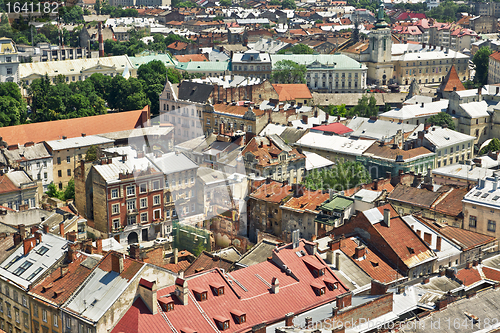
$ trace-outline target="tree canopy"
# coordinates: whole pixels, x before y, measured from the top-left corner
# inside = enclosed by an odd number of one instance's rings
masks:
[[[441,126],[445,125],[449,128],[453,130],[455,130],[455,125],[451,116],[445,112],[441,112],[428,118],[427,123],[428,123],[434,126]]]
[[[442,22],[453,22],[458,20],[458,14],[464,12],[471,13],[471,7],[466,4],[457,4],[455,1],[448,0],[440,3],[439,6],[433,8],[425,14],[428,16]]]
[[[291,47],[287,49],[283,49],[278,52],[278,54],[284,54],[288,53],[297,54],[314,54],[315,51],[307,45],[298,43],[300,44],[293,45],[292,47]]]
[[[327,190],[331,189],[337,191],[342,191],[364,184],[371,182],[371,178],[368,172],[361,162],[357,161],[346,161],[342,160],[337,160],[336,164],[330,169],[314,170],[305,177],[303,183],[308,189],[315,190]]]
[[[0,84],[0,127],[17,125],[26,122],[27,112],[27,106],[22,96],[19,88],[17,84],[12,82],[5,82]]]
[[[476,52],[472,60],[475,65],[476,73],[475,72],[474,82],[479,83],[483,85],[487,84],[488,77],[489,57],[492,52],[488,46],[483,46]]]
[[[48,185],[48,189],[46,193],[49,197],[54,197],[64,201],[71,199],[75,200],[75,186],[74,179],[71,179],[68,183],[64,191],[59,191],[54,183],[52,183]]]
[[[376,104],[376,100],[373,94],[369,98],[368,95],[364,95],[358,100],[358,104],[346,112],[346,116],[354,116],[369,117],[378,115],[379,108]]]
[[[479,153],[480,155],[489,153],[490,152],[495,152],[500,150],[500,140],[497,138],[493,138],[486,146],[481,149]]]
[[[281,84],[304,83],[306,82],[305,75],[307,70],[305,65],[302,65],[290,60],[282,60],[277,62],[275,68],[272,73],[272,79],[276,81]]]
[[[220,0],[220,6],[225,6],[227,7],[232,5],[232,1],[230,0]]]

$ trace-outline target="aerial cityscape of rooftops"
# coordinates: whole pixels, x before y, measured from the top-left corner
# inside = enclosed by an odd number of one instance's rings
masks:
[[[500,332],[500,2],[435,0],[81,0],[68,1],[8,0],[0,1],[0,333],[173,333],[248,332],[259,333]]]

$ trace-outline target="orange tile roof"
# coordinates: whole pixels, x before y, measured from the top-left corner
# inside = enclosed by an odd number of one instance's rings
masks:
[[[82,262],[89,257],[86,255],[82,254],[67,266],[67,273],[61,276],[61,269],[55,270],[49,275],[32,287],[31,292],[41,297],[45,300],[60,306],[66,301],[88,276],[92,270],[88,265],[82,265]]]
[[[167,269],[175,273],[179,273],[181,271],[185,271],[191,264],[190,262],[186,260],[181,260],[183,261],[179,261],[177,264],[171,263],[163,265],[163,268]]]
[[[405,150],[398,148],[394,149],[389,145],[385,145],[381,146],[380,144],[376,143],[370,146],[365,152],[365,155],[372,154],[372,158],[381,158],[395,160],[398,155],[403,156],[404,161],[409,159],[428,154],[433,154],[430,150],[424,147],[419,147],[407,150]]]
[[[377,255],[371,249],[367,247],[365,257],[359,259],[355,258],[355,250],[358,245],[355,240],[355,237],[345,239],[342,243],[342,247],[339,249],[354,261],[353,262],[357,265],[366,273],[372,278],[379,281],[383,283],[387,283],[398,279],[402,277],[399,273],[395,270],[386,262]]]
[[[490,59],[491,58],[497,61],[500,61],[500,51],[498,51],[490,55]]]
[[[482,266],[482,271],[487,280],[500,281],[500,270],[499,270],[484,266]]]
[[[457,72],[454,65],[452,65],[448,73],[445,78],[441,84],[440,91],[442,92],[446,91],[447,92],[454,91],[455,88],[457,90],[455,91],[460,91],[465,90],[465,88],[462,83],[458,76]]]
[[[19,189],[6,175],[1,175],[0,178],[0,194],[12,192],[16,191],[20,191],[20,187]]]
[[[186,48],[188,44],[184,42],[179,42],[177,41],[172,43],[167,46],[168,49],[179,50],[177,51],[182,50]]]
[[[484,245],[495,241],[496,238],[494,237],[482,234],[472,231],[450,226],[446,226],[441,228],[437,229],[440,233],[449,239],[455,240],[457,242],[462,245],[462,251],[466,251],[478,246]]]
[[[297,99],[311,99],[312,95],[309,89],[306,84],[272,84],[272,85],[279,96],[279,101],[293,101]]]
[[[190,54],[188,55],[175,55],[174,57],[180,62],[201,61],[208,61],[208,60],[205,55],[201,54]]]
[[[125,257],[123,261],[123,270],[120,276],[124,279],[128,280],[128,283],[133,278],[142,267],[144,263],[134,259],[127,257]],[[99,264],[99,268],[107,272],[112,272],[112,256],[116,254],[116,252],[110,251],[106,255]],[[118,253],[119,256],[124,254]]]
[[[462,212],[463,208],[462,200],[467,192],[468,192],[467,188],[452,188],[450,192],[446,193],[442,199],[433,207],[437,211],[438,211],[447,215],[455,216],[459,216]]]
[[[228,104],[221,103],[219,104],[215,104],[214,107],[214,111],[229,114],[233,114],[238,116],[242,116],[248,111],[248,107],[245,106]],[[255,116],[260,116],[264,114],[264,110],[256,109],[254,107],[253,112],[257,115]]]
[[[284,151],[277,146],[271,138],[258,137],[253,137],[247,145],[242,152],[242,156],[244,156],[248,153],[252,153],[257,161],[257,165],[264,167],[281,164],[278,160],[278,155]],[[305,159],[305,155],[299,152],[295,148],[288,152],[288,161],[294,161],[302,159]],[[262,143],[262,146],[259,144]]]
[[[477,268],[478,267],[474,267],[470,268],[464,268],[457,271],[456,276],[465,286],[469,286],[473,284],[482,280],[481,274],[480,273]]]
[[[297,197],[293,197],[285,203],[282,207],[292,209],[296,211],[300,211],[302,212],[306,211],[311,212],[315,214],[319,213],[316,208],[325,202],[325,201],[329,199],[329,193],[323,193],[321,190],[315,191],[306,190],[301,196]]]
[[[40,142],[61,139],[63,135],[68,138],[79,137],[83,132],[87,135],[94,135],[121,131],[126,130],[130,130],[142,125],[141,115],[144,111],[149,113],[147,105],[143,110],[139,110],[78,118],[28,124],[4,127],[0,128],[0,137],[10,145],[18,143],[22,145],[27,142],[32,142],[36,143]]]
[[[292,194],[292,189],[291,185],[284,185],[283,183],[272,181],[268,184],[264,183],[257,189],[249,195],[251,198],[265,201],[273,203],[281,203],[284,199]]]
[[[202,271],[206,271],[215,268],[221,268],[227,271],[233,266],[234,262],[218,256],[213,255],[207,252],[203,251],[184,272],[184,276],[189,276]]]

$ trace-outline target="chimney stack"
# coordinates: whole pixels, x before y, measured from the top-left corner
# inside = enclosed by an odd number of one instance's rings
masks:
[[[174,256],[174,264],[178,264],[178,248],[174,248],[173,254]]]
[[[363,245],[361,245],[355,248],[355,257],[356,259],[363,258],[365,256],[366,252],[366,247]]]
[[[188,305],[189,294],[188,283],[185,279],[178,277],[175,282],[175,293],[179,300],[183,305]]]
[[[23,242],[24,255],[27,255],[36,245],[36,238],[34,237],[26,239],[24,239]]]
[[[98,254],[102,254],[102,241],[104,241],[100,238],[96,240],[97,255]]]
[[[286,327],[290,327],[293,326],[294,313],[292,312],[285,315],[285,325]]]
[[[63,221],[59,223],[59,232],[61,237],[64,238],[64,221]]]
[[[134,244],[130,245],[130,257],[137,260],[141,260],[140,249],[139,245],[137,244]]]
[[[158,312],[157,289],[156,280],[150,281],[141,278],[139,282],[139,294],[146,305],[153,315]]]
[[[271,286],[272,292],[272,293],[276,294],[279,293],[279,283],[278,278],[274,277],[273,277]]]
[[[436,251],[439,251],[437,252],[441,251],[441,243],[442,239],[439,235],[436,240]]]
[[[338,270],[340,270],[340,252],[336,252],[335,255],[335,268]]]
[[[49,226],[47,225],[43,225],[43,230],[45,234],[48,234],[49,232]]]
[[[116,252],[112,252],[111,254],[112,258],[112,271],[116,272],[116,273],[120,274],[123,272],[124,264],[124,255],[120,253]]]
[[[390,227],[390,210],[388,209],[384,209],[384,222],[387,227]]]
[[[77,253],[76,245],[74,244],[70,244],[67,253],[67,261],[69,262],[73,262],[76,258],[76,251]]]
[[[14,245],[14,246],[18,246],[22,241],[22,237],[20,233],[17,233],[13,235]]]

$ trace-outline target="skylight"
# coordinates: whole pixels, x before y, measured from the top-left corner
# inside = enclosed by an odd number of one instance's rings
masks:
[[[36,252],[40,255],[44,255],[49,249],[47,247],[43,246],[41,246]]]
[[[497,201],[500,197],[500,196],[494,196],[492,200],[495,201]]]
[[[33,265],[34,264],[28,261],[25,261],[24,263],[15,270],[14,270],[13,274],[19,276],[24,273],[27,269]]]
[[[479,192],[477,192],[473,195],[477,197],[481,195],[483,193]]]
[[[485,198],[489,196],[488,195],[490,194],[486,193],[482,195],[481,198]]]
[[[12,260],[5,266],[4,265],[4,269],[6,269],[6,270],[12,266],[12,264],[14,264],[20,257],[21,256],[17,256]]]
[[[43,268],[41,267],[40,267],[36,269],[33,273],[28,276],[27,280],[31,281],[35,276],[41,272]]]

